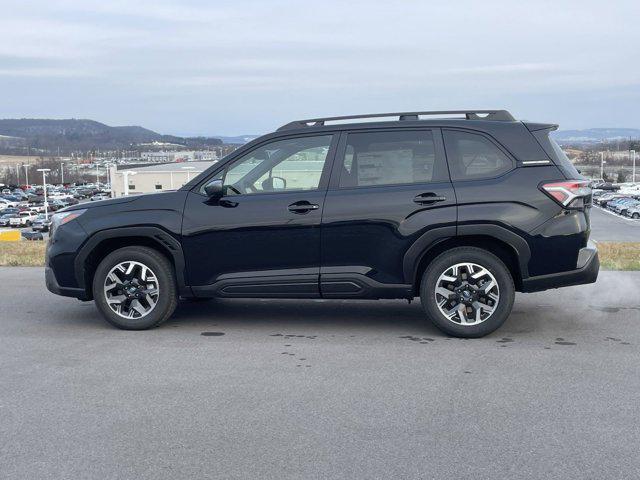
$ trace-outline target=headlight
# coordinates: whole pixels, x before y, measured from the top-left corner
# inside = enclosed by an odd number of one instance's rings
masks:
[[[51,217],[51,223],[50,228],[51,232],[51,236],[53,236],[54,230],[59,226],[69,222],[73,220],[81,215],[86,212],[86,209],[81,209],[79,210],[75,210],[64,212],[55,213]]]

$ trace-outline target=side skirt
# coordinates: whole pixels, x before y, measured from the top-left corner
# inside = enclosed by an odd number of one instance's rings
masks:
[[[362,274],[354,273],[338,273],[326,274],[322,273],[318,284],[318,274],[278,275],[253,277],[223,278],[210,285],[198,286],[192,286],[191,289],[196,297],[241,298],[291,298],[362,299],[397,299],[414,298],[411,284],[386,284],[378,282]]]

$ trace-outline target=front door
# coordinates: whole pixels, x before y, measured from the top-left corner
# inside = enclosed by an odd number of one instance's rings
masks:
[[[227,165],[212,177],[224,179],[224,196],[219,199],[211,199],[206,196],[203,188],[190,192],[185,205],[183,224],[183,246],[189,283],[197,295],[276,297],[319,297],[318,279],[320,260],[320,223],[329,174],[330,163],[335,147],[334,134],[312,136],[301,136],[271,141],[261,145]]]
[[[454,237],[456,225],[456,198],[450,179],[439,129],[395,129],[351,132],[343,134],[334,164],[332,177],[324,208],[322,230],[321,292],[323,297],[403,297],[412,295],[407,267],[412,261],[412,245],[426,233],[435,228]]]

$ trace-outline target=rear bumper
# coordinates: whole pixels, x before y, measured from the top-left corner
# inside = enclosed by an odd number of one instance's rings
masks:
[[[569,271],[545,275],[530,277],[522,280],[522,292],[533,292],[575,285],[594,283],[597,279],[599,271],[599,261],[597,249],[590,241],[588,246],[581,249],[578,256],[577,269]]]

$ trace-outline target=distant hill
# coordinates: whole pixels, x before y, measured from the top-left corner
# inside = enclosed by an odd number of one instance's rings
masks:
[[[553,132],[553,136],[559,143],[598,143],[604,141],[619,140],[640,139],[640,129],[626,128],[592,128],[581,130],[562,130]]]
[[[191,148],[200,148],[205,146],[222,145],[221,139],[204,137],[194,137],[188,138],[169,135],[163,135],[140,126],[109,126],[96,121],[85,119],[65,119],[61,120],[47,119],[0,119],[0,136],[15,137],[22,140],[13,148],[23,148],[27,146],[31,149],[54,153],[60,148],[61,153],[67,154],[72,151],[107,150],[129,149],[139,144],[158,142],[179,144]]]
[[[249,142],[259,137],[261,135],[246,134],[248,135],[228,136],[220,136],[216,135],[216,139],[217,138],[221,139],[225,144],[244,144]]]

